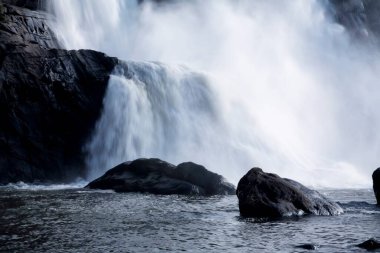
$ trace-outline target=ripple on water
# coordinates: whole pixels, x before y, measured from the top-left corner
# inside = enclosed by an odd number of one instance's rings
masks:
[[[117,194],[111,191],[91,191],[79,189],[51,190],[22,190],[1,188],[0,193],[0,251],[45,252],[157,252],[171,251],[218,252],[222,251],[233,252],[255,251],[260,252],[304,252],[297,245],[308,244],[319,245],[318,252],[358,252],[354,246],[372,237],[379,237],[380,219],[380,209],[371,203],[371,192],[357,190],[347,191],[329,191],[329,197],[340,201],[346,213],[340,216],[330,217],[318,217],[314,216],[294,217],[277,220],[240,218],[236,196],[212,197],[161,196],[138,194]],[[362,197],[358,203],[357,195]]]

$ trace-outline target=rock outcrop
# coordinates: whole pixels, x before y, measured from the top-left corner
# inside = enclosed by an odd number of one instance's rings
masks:
[[[372,175],[373,183],[373,188],[375,196],[377,201],[377,205],[380,205],[380,168],[379,168],[375,170]]]
[[[46,21],[46,13],[34,11],[5,4],[0,4],[0,122],[0,183],[5,183],[21,181],[29,182],[42,181],[64,181],[79,177],[84,174],[84,156],[82,148],[95,125],[101,111],[103,99],[110,75],[116,65],[121,64],[118,59],[109,57],[102,53],[88,50],[70,51],[60,49],[58,44]],[[35,1],[23,1],[27,4]]]
[[[378,18],[380,14],[380,1],[376,0],[329,0],[331,4],[332,8],[332,14],[336,21],[345,27],[353,37],[366,40],[375,41],[377,44],[380,43],[380,23]]]
[[[54,34],[48,25],[47,19],[52,18],[48,13],[41,11],[34,11],[24,8],[17,7],[12,5],[4,4],[0,3],[0,44],[2,47],[7,46],[7,49],[12,48],[17,48],[22,49],[34,47],[41,48],[58,48],[60,47]]]
[[[324,215],[337,215],[343,212],[342,208],[337,204],[331,201],[316,191],[312,190],[293,180],[281,178],[277,175],[263,172],[260,168],[253,168],[240,180],[236,191],[239,201],[239,209],[242,216],[247,217],[265,217],[274,218],[288,216],[305,214]]]
[[[235,189],[233,185],[226,182],[223,177],[215,173],[209,171],[202,166],[190,162],[180,164],[176,166],[158,159],[139,159],[134,161],[123,163],[110,170],[101,177],[90,183],[87,188],[104,190],[109,189],[119,192],[138,192],[158,194],[210,195],[231,195],[235,193]]]
[[[46,1],[47,0],[0,0],[0,4],[2,3],[20,7],[29,9],[34,10],[44,9],[44,8]]]

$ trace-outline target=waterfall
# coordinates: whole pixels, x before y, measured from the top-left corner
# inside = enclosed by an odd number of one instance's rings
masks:
[[[124,161],[136,159],[142,157],[158,157],[176,163],[187,161],[205,162],[210,166],[223,162],[224,166],[232,166],[231,161],[228,157],[221,156],[237,150],[230,138],[226,138],[223,134],[227,134],[229,129],[225,128],[217,98],[205,76],[180,66],[169,66],[159,63],[138,63],[128,62],[128,73],[124,73],[123,68],[117,68],[111,77],[104,101],[104,107],[102,116],[99,121],[93,138],[86,148],[89,155],[87,162],[90,169],[90,179],[104,172],[104,168],[110,168]],[[244,152],[236,156],[243,162]],[[215,169],[221,173],[221,169]]]
[[[91,140],[85,148],[89,154],[87,162],[92,179],[118,163],[140,157],[157,157],[173,163],[193,161],[225,176],[234,183],[251,167],[260,166],[265,170],[298,180],[307,185],[323,187],[370,187],[370,173],[379,165],[380,145],[380,116],[377,111],[380,105],[380,64],[378,51],[352,40],[345,28],[335,23],[329,15],[327,1],[318,0],[245,0],[171,1],[163,5],[152,1],[122,0],[54,0],[49,8],[57,15],[52,25],[58,37],[65,47],[71,49],[88,48],[101,51],[127,61],[128,73],[124,73],[118,67],[111,77],[104,101],[104,109]]]

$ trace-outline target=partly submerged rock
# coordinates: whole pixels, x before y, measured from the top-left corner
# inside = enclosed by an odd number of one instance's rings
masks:
[[[296,248],[308,250],[316,250],[320,247],[318,245],[309,243],[304,244],[298,245],[297,244]]]
[[[239,207],[241,215],[245,217],[279,217],[304,214],[327,215],[337,215],[343,213],[342,208],[336,203],[331,201],[316,191],[312,190],[293,180],[281,178],[277,175],[263,172],[260,168],[253,168],[241,179],[238,185],[236,193],[239,199]]]
[[[373,187],[374,193],[376,197],[377,201],[377,204],[380,205],[380,168],[379,168],[375,170],[372,175],[373,183]]]
[[[372,238],[373,239],[370,239],[362,243],[357,245],[357,247],[369,250],[373,250],[380,249],[380,242]]]
[[[174,194],[197,195],[231,195],[235,193],[235,189],[233,185],[225,181],[223,177],[215,173],[209,171],[202,166],[189,162],[180,164],[176,166],[158,159],[139,159],[134,161],[123,163],[108,171],[101,177],[93,181],[85,187],[95,189],[111,189],[117,192],[144,192],[156,194]]]

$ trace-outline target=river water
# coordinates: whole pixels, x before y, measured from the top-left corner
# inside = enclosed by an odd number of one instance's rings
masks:
[[[182,251],[195,252],[306,252],[297,245],[309,243],[319,246],[316,252],[361,252],[354,246],[372,237],[380,237],[380,208],[376,207],[372,190],[325,190],[321,191],[330,198],[340,203],[346,212],[342,215],[333,217],[308,216],[269,221],[261,220],[245,219],[239,216],[238,203],[236,196],[193,197],[185,196],[159,196],[147,194],[120,194],[109,191],[96,191],[79,188],[53,190],[49,188],[14,187],[2,187],[0,191],[0,252],[163,252],[167,251],[178,252]]]

